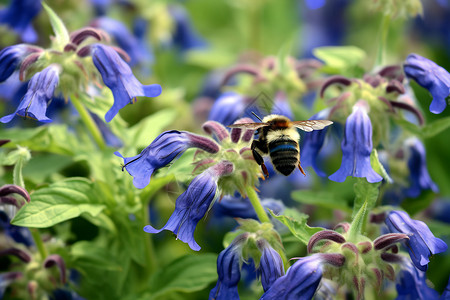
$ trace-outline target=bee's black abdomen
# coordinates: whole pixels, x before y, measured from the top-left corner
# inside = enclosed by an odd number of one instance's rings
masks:
[[[272,162],[276,170],[282,174],[286,176],[290,175],[294,170],[297,166],[299,159],[299,155],[298,144],[294,141],[290,139],[277,139],[269,143],[269,151]]]

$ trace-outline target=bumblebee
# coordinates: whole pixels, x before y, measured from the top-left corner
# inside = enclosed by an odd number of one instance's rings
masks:
[[[297,128],[307,132],[315,130],[320,130],[334,123],[328,120],[316,120],[290,121],[288,117],[272,114],[260,119],[255,113],[254,115],[261,120],[261,123],[249,123],[228,125],[231,128],[239,128],[256,130],[255,135],[259,135],[259,139],[254,139],[251,145],[252,153],[255,160],[261,167],[266,179],[269,175],[262,156],[269,155],[272,163],[276,171],[286,176],[290,175],[297,166],[304,176],[306,175],[300,164],[300,150],[299,145],[300,137]]]

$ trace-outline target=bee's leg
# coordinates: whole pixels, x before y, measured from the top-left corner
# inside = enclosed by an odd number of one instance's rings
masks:
[[[260,165],[266,179],[267,178],[269,177],[269,175],[268,171],[264,163],[263,157],[256,151],[257,146],[255,142],[256,141],[253,141],[251,147],[253,156],[256,162]]]
[[[301,172],[305,177],[306,175],[302,167],[301,166],[300,161],[298,164],[298,167]]]

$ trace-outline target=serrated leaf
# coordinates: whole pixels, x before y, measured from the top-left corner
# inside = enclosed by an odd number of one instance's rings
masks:
[[[84,178],[70,178],[65,180],[52,184],[35,192],[30,195],[31,199],[30,203],[21,208],[11,223],[18,226],[24,226],[38,228],[43,228],[52,226],[59,223],[79,216],[85,212],[93,216],[98,215],[106,206],[99,202],[99,197],[95,195],[92,182]]]
[[[143,119],[138,123],[129,129],[128,133],[131,139],[129,144],[139,148],[147,147],[158,135],[162,133],[163,129],[173,122],[176,116],[176,112],[172,109],[165,109],[149,116]]]
[[[308,220],[308,215],[297,212],[294,213],[292,209],[289,212],[290,216],[286,215],[276,215],[273,211],[269,209],[269,211],[274,218],[278,220],[286,226],[287,226],[291,233],[303,243],[307,245],[311,236],[315,233],[322,230],[324,229],[320,227],[311,227],[306,224],[307,218]]]
[[[55,41],[56,45],[55,45],[58,49],[59,50],[63,50],[65,45],[69,43],[70,39],[69,34],[63,22],[50,7],[44,2],[41,3],[49,16],[50,22],[52,27],[55,34]]]
[[[353,46],[333,46],[331,47],[321,47],[313,49],[313,54],[318,58],[324,62],[327,69],[333,73],[349,69],[354,67],[361,63],[367,54],[361,49],[357,47]]]
[[[447,129],[450,127],[450,117],[446,117],[446,118],[439,119],[425,126],[422,131],[423,135],[425,138],[429,138],[433,137],[438,134]]]
[[[150,288],[153,298],[160,298],[168,293],[179,292],[183,292],[187,293],[202,290],[217,280],[217,273],[216,266],[217,254],[208,253],[207,254],[197,255],[186,255],[176,260],[169,265],[163,268],[153,275],[150,284]]]
[[[300,191],[296,191],[291,194],[292,199],[300,203],[307,204],[311,204],[326,208],[333,209],[339,209],[347,212],[351,212],[351,208],[348,206],[347,202],[344,197],[340,197],[340,196],[332,192],[324,191],[310,191],[302,190]]]

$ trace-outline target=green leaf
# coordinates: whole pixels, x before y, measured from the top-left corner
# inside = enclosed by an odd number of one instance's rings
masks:
[[[100,197],[95,194],[92,182],[84,178],[70,178],[65,180],[52,184],[35,192],[30,195],[31,199],[30,203],[21,208],[11,223],[18,226],[23,226],[39,228],[49,227],[59,223],[79,216],[85,212],[93,216],[98,215],[106,206],[99,202]]]
[[[374,208],[378,198],[379,192],[379,188],[382,182],[374,183],[370,183],[364,178],[356,178],[356,182],[354,186],[354,191],[356,196],[355,201],[353,208],[352,218],[354,218],[364,203],[367,202],[367,210],[369,211]]]
[[[159,298],[169,293],[180,292],[188,293],[202,290],[217,280],[217,273],[216,266],[217,254],[207,253],[200,255],[186,255],[176,260],[169,265],[161,269],[152,276],[150,286],[153,298]]]
[[[400,126],[407,131],[408,131],[413,134],[418,136],[422,136],[423,133],[422,128],[421,128],[417,125],[410,122],[404,119],[396,119],[396,121],[395,122]]]
[[[308,215],[300,213],[295,210],[291,209],[286,209],[285,212],[286,215],[276,215],[272,210],[268,210],[274,218],[278,220],[282,223],[287,226],[291,233],[303,243],[307,245],[311,236],[317,232],[324,229],[320,227],[310,227],[306,224],[307,218],[308,220]]]
[[[378,153],[376,149],[373,149],[373,150],[370,157],[372,168],[373,166],[374,171],[383,177],[388,183],[392,183],[393,181],[387,172],[384,167],[379,160]]]
[[[165,128],[174,121],[176,116],[176,112],[172,109],[165,109],[149,116],[143,119],[138,123],[129,129],[128,133],[131,138],[129,144],[134,146],[137,148],[143,148],[148,146],[163,130]]]
[[[339,209],[347,212],[351,212],[351,208],[349,207],[345,198],[333,192],[325,191],[312,191],[303,190],[299,191],[296,191],[291,194],[292,199],[300,203],[307,204],[311,204],[326,208],[333,209]]]
[[[70,39],[69,34],[63,22],[50,7],[44,2],[41,3],[49,16],[50,22],[52,26],[53,30],[55,34],[55,39],[54,41],[58,50],[63,50],[65,45],[69,43]]]
[[[112,255],[110,255],[109,249],[104,248],[101,246],[92,242],[81,241],[76,243],[71,246],[71,258],[74,264],[78,265],[78,264],[91,268],[100,269],[104,271],[121,271],[122,269],[120,262],[115,262]]]
[[[339,73],[348,69],[353,68],[360,64],[363,60],[367,54],[363,50],[357,47],[353,46],[334,46],[332,47],[320,47],[313,50],[314,55],[325,63],[324,71],[331,73]]]
[[[447,129],[450,127],[450,117],[444,117],[446,118],[439,119],[427,125],[423,128],[423,135],[425,138],[429,138],[433,137],[438,134]]]

